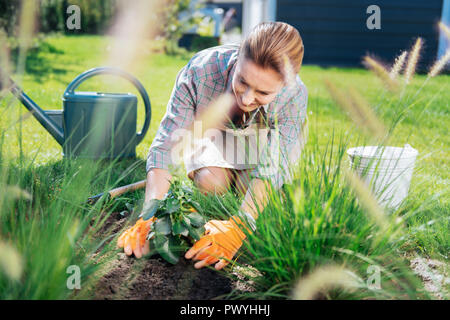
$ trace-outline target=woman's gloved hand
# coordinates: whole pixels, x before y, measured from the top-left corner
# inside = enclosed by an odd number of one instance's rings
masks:
[[[193,247],[186,252],[185,257],[187,259],[201,260],[194,265],[196,269],[213,264],[219,261],[215,266],[217,270],[221,269],[227,265],[242,245],[242,241],[247,237],[242,230],[246,228],[242,222],[238,217],[234,216],[227,221],[215,220],[211,220],[205,224],[205,234],[193,246]]]
[[[140,258],[150,252],[149,245],[149,241],[145,239],[150,231],[152,223],[156,220],[156,216],[144,221],[141,217],[132,227],[131,227],[122,233],[118,239],[117,244],[119,248],[124,248],[124,252],[129,256],[132,254],[134,254],[136,258]]]

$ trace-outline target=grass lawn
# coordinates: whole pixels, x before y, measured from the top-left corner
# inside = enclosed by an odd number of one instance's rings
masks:
[[[42,235],[41,241],[55,241],[48,235],[44,236],[39,231],[39,227],[53,229],[42,220],[48,219],[44,211],[34,216],[32,226],[24,230],[28,220],[20,209],[30,213],[35,206],[61,216],[59,221],[54,216],[49,219],[62,228],[56,238],[66,242],[64,231],[74,235],[72,241],[80,241],[84,246],[82,250],[70,247],[70,241],[63,247],[48,248],[51,255],[67,257],[66,264],[48,269],[41,264],[42,270],[47,270],[48,274],[34,275],[38,279],[59,279],[63,284],[66,275],[64,266],[69,262],[80,263],[95,246],[93,233],[86,238],[86,230],[90,229],[89,220],[101,211],[98,206],[88,212],[89,219],[77,216],[78,205],[86,196],[104,191],[108,186],[126,184],[145,178],[145,162],[146,154],[163,116],[177,73],[189,61],[189,56],[169,56],[148,50],[142,52],[139,66],[129,71],[140,80],[148,92],[152,105],[152,118],[150,128],[144,140],[137,148],[138,161],[134,170],[130,170],[130,163],[104,165],[110,169],[103,175],[95,174],[74,164],[65,165],[62,161],[61,148],[33,117],[26,117],[21,121],[16,121],[27,112],[9,93],[0,100],[0,124],[3,139],[0,143],[2,166],[9,168],[1,182],[15,183],[40,199],[40,205],[25,205],[17,207],[18,218],[7,214],[0,217],[9,221],[0,228],[0,240],[13,243],[24,259],[24,272],[31,277],[27,270],[37,263],[45,264],[43,258],[27,256],[31,249],[27,249],[30,235]],[[324,152],[333,135],[343,134],[349,140],[349,147],[360,145],[363,141],[355,124],[344,115],[325,89],[324,79],[328,79],[340,88],[354,87],[363,94],[388,126],[404,107],[405,100],[412,106],[404,119],[395,129],[390,145],[401,146],[407,143],[419,151],[408,199],[401,209],[405,212],[412,212],[405,222],[409,232],[407,239],[402,245],[403,254],[417,254],[447,262],[450,249],[449,224],[449,148],[450,144],[448,130],[449,124],[450,76],[444,74],[430,80],[418,96],[413,96],[425,80],[425,75],[416,75],[406,92],[403,100],[386,93],[381,82],[369,71],[353,68],[323,68],[316,66],[303,66],[300,75],[309,92],[308,113],[310,129],[317,138],[318,152]],[[53,36],[45,39],[40,48],[28,54],[26,71],[20,84],[28,95],[44,109],[60,109],[62,105],[62,95],[67,85],[79,74],[88,69],[103,65],[110,49],[109,38],[97,36]],[[67,292],[61,286],[56,289],[50,286],[43,290],[37,286],[26,288],[0,280],[1,297],[38,298],[66,298]],[[139,95],[125,80],[113,79],[109,81],[89,80],[79,89],[115,92],[132,92]],[[143,109],[140,104],[138,119],[138,128],[143,124]],[[35,250],[42,250],[43,242],[32,245]],[[64,199],[56,204],[51,204],[54,199]],[[87,269],[86,274],[92,274],[94,269]],[[69,181],[64,177],[72,175],[73,179]],[[97,221],[99,229],[103,221]],[[80,222],[76,229],[74,221]],[[109,208],[110,213],[118,208]],[[13,75],[14,79],[19,80],[18,75]],[[137,197],[142,199],[142,192]],[[19,178],[14,179],[15,172]]]

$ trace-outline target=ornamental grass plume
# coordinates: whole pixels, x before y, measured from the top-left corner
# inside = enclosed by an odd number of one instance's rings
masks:
[[[179,139],[174,135],[181,135],[181,140],[177,143],[176,143],[172,149],[172,155],[178,154],[179,155],[192,152],[195,145],[195,139],[202,139],[206,137],[206,131],[210,129],[216,129],[222,126],[224,121],[228,116],[233,105],[234,97],[230,94],[223,94],[216,99],[215,99],[205,111],[196,116],[191,125],[186,130],[188,131],[176,131],[171,139]]]
[[[354,118],[359,121],[360,125],[364,130],[368,131],[369,134],[376,139],[380,139],[385,137],[387,131],[384,125],[381,120],[377,117],[375,113],[365,98],[354,88],[350,86],[349,91],[350,99],[352,100],[354,108]]]
[[[418,37],[410,53],[405,71],[405,84],[409,84],[416,70],[417,64],[420,57],[420,53],[422,48],[423,42],[422,38]]]
[[[9,83],[8,77],[11,71],[9,61],[9,52],[6,45],[7,39],[5,32],[2,30],[0,30],[0,85],[0,93],[5,90],[6,92],[8,81]]]
[[[396,79],[403,67],[408,53],[407,51],[403,51],[396,59],[394,64],[390,71],[389,75],[391,79]]]
[[[146,39],[152,39],[158,32],[158,24],[162,24],[161,17],[155,14],[164,5],[164,1],[160,0],[146,1],[148,0],[137,0],[133,1],[118,1],[117,12],[114,23],[108,33],[112,35],[110,39],[110,51],[105,64],[121,68],[125,70],[139,70],[146,55],[148,49]]]
[[[379,78],[380,78],[383,83],[388,90],[392,92],[396,92],[399,90],[399,86],[398,82],[394,79],[391,78],[389,73],[379,62],[372,58],[368,56],[364,56],[363,64],[373,72]]]
[[[28,200],[32,200],[32,198],[31,194],[27,191],[15,185],[13,186],[5,185],[7,186],[2,186],[2,189],[5,194],[7,199],[13,200],[22,198]]]
[[[430,69],[428,73],[428,77],[432,78],[439,74],[444,68],[450,60],[450,49],[448,49],[444,55],[438,60],[436,61]]]
[[[285,54],[283,55],[284,69],[284,75],[286,80],[285,80],[287,84],[290,88],[293,87],[295,88],[296,82],[296,75],[293,67],[287,55]]]
[[[297,88],[296,83],[296,74],[294,70],[294,68],[287,55],[285,53],[282,57],[283,61],[283,68],[282,72],[284,76],[285,82],[285,84],[288,88],[288,90],[294,90]],[[277,106],[275,110],[277,114],[280,110],[281,106]]]
[[[17,281],[19,280],[22,274],[23,269],[22,258],[16,249],[9,244],[4,242],[0,239],[0,273],[4,273],[9,279]]]
[[[332,97],[341,109],[348,114],[353,121],[372,138],[379,139],[383,138],[386,134],[386,130],[384,125],[378,118],[368,103],[354,88],[350,88],[348,92],[344,92],[336,87],[332,82],[326,79],[325,82],[327,89]]]
[[[292,299],[297,300],[312,300],[319,294],[334,288],[340,288],[345,289],[348,291],[355,291],[355,289],[361,287],[361,281],[358,276],[351,271],[340,266],[329,265],[317,268],[313,272],[299,280],[292,293]]]
[[[389,228],[388,220],[385,213],[378,203],[375,197],[367,185],[363,182],[359,176],[350,170],[344,167],[342,169],[345,176],[347,182],[354,191],[359,201],[372,220],[383,230],[385,231]]]
[[[38,2],[31,0],[26,0],[22,2],[20,14],[19,38],[19,51],[17,67],[18,74],[23,74],[25,70],[26,57],[26,53],[32,43],[32,39],[35,29],[36,16],[38,11]]]
[[[228,116],[230,111],[233,106],[233,95],[225,93],[221,95],[211,103],[209,107],[203,112],[196,117],[193,124],[191,125],[190,130],[196,133],[195,138],[203,138],[205,133],[207,130],[219,127]],[[201,130],[196,130],[196,124],[198,124],[201,123]]]

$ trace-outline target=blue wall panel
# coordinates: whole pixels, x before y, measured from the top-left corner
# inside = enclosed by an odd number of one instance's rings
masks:
[[[420,67],[425,68],[436,59],[439,41],[439,32],[437,24],[441,18],[443,1],[438,0],[308,0],[277,0],[277,20],[290,23],[299,30],[304,42],[305,48],[304,63],[326,65],[349,66],[361,66],[361,62],[364,55],[371,54],[388,63],[392,62],[401,51],[410,48],[418,36],[425,38],[425,44]],[[366,12],[368,5],[378,5],[381,10],[381,29],[369,30],[366,25],[367,18],[371,15]]]

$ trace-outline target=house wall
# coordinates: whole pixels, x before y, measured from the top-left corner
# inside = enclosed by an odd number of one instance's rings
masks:
[[[288,22],[298,29],[303,39],[305,47],[304,63],[326,65],[349,66],[361,66],[362,57],[369,53],[374,55],[386,62],[391,63],[402,50],[410,48],[418,36],[423,37],[425,41],[425,45],[420,66],[424,68],[436,59],[439,40],[439,34],[437,24],[441,17],[443,1],[438,0],[300,0],[277,0],[277,20]],[[366,25],[366,20],[371,15],[366,13],[367,7],[374,4],[379,6],[381,10],[381,30],[369,30]]]

